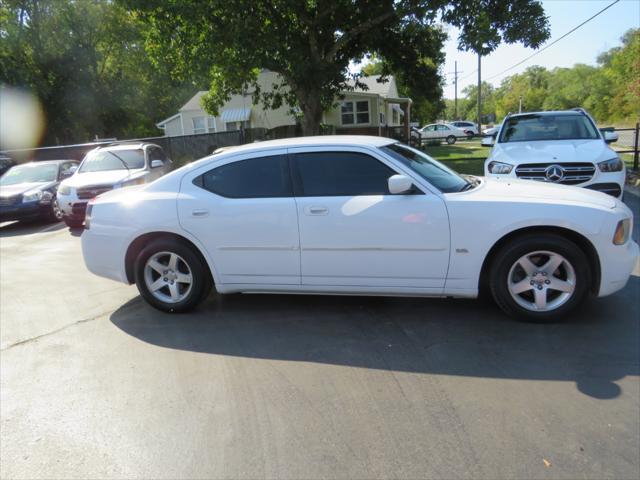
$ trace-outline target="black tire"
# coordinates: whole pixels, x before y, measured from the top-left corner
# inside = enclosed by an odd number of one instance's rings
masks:
[[[70,228],[79,228],[83,226],[83,220],[79,220],[70,218],[65,216],[63,216],[63,220],[66,225]]]
[[[45,220],[52,222],[59,222],[63,220],[63,214],[58,205],[56,197],[52,199],[50,210],[46,214]]]
[[[456,143],[456,137],[453,135],[449,135],[451,136],[446,137],[446,140],[447,144],[452,145]]]
[[[496,304],[508,315],[520,320],[539,322],[549,322],[561,320],[584,301],[588,294],[592,274],[588,258],[579,246],[561,235],[553,234],[540,234],[536,235],[527,235],[515,238],[502,248],[493,259],[489,277],[489,287]],[[544,311],[535,311],[529,310],[518,303],[511,295],[508,284],[511,267],[522,257],[530,252],[547,251],[563,256],[573,268],[575,275],[575,283],[573,292],[566,302],[553,309]]]
[[[150,305],[159,310],[170,313],[182,313],[193,309],[206,298],[210,291],[212,284],[210,271],[203,259],[187,243],[171,238],[161,238],[150,242],[138,255],[134,263],[135,282],[140,294]],[[165,302],[155,297],[148,288],[145,281],[145,266],[149,258],[159,252],[168,252],[177,254],[186,264],[191,272],[193,281],[189,292],[184,299],[176,303]]]

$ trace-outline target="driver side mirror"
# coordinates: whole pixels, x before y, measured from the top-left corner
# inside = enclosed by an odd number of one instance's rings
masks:
[[[157,168],[165,166],[162,160],[152,160],[150,166],[152,168]]]
[[[405,175],[397,174],[392,176],[388,180],[388,189],[391,194],[399,194],[408,193],[412,191],[413,187],[413,183],[411,179]]]
[[[492,136],[485,136],[481,141],[481,146],[486,147],[492,147],[494,144],[495,138]]]
[[[604,131],[603,134],[604,139],[605,143],[612,143],[617,141],[619,137],[617,133],[613,131]]]

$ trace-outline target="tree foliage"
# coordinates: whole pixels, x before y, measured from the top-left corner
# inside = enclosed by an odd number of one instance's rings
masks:
[[[174,65],[174,73],[186,78],[196,71],[208,73],[212,82],[205,103],[210,113],[214,113],[230,95],[251,88],[255,98],[271,109],[284,103],[301,109],[303,131],[308,134],[317,133],[323,111],[332,105],[340,92],[351,88],[357,77],[348,72],[350,62],[359,61],[368,55],[377,54],[384,60],[385,68],[399,77],[400,83],[413,91],[420,87],[428,98],[441,87],[438,70],[441,60],[442,33],[435,25],[440,18],[460,28],[462,46],[471,45],[478,36],[477,25],[478,14],[483,18],[483,45],[489,48],[502,41],[521,42],[536,47],[545,37],[547,21],[537,0],[297,0],[268,0],[257,2],[250,0],[211,0],[207,2],[196,0],[122,0],[138,11],[150,26],[146,47],[156,59],[167,60]],[[279,73],[283,81],[268,92],[261,92],[256,82],[256,69],[263,68]]]
[[[47,123],[44,142],[48,144],[87,141],[98,137],[130,137],[153,135],[160,133],[154,124],[176,108],[193,90],[193,86],[174,83],[168,72],[152,66],[144,47],[144,30],[147,26],[134,14],[108,0],[76,1],[48,0],[4,0],[0,5],[0,83],[26,88],[35,94],[42,104]]]
[[[621,45],[599,55],[597,66],[577,64],[570,68],[557,68],[550,70],[537,66],[528,67],[523,73],[510,76],[503,80],[498,88],[483,83],[483,114],[495,114],[499,120],[510,112],[518,112],[520,96],[522,97],[523,111],[558,110],[580,107],[587,109],[599,122],[612,122],[635,123],[640,118],[640,29],[631,29],[621,37]],[[475,118],[476,87],[469,87],[462,91],[467,99],[459,100],[459,110],[463,118]]]

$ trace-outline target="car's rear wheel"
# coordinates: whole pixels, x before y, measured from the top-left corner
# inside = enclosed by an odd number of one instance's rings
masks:
[[[140,252],[135,262],[135,281],[140,293],[147,302],[156,308],[166,312],[177,313],[191,310],[209,293],[211,286],[211,277],[207,266],[198,254],[187,244],[175,239],[168,238],[154,240]]]
[[[452,135],[446,137],[446,143],[450,145],[455,144],[456,140],[456,137]]]
[[[508,314],[517,318],[535,321],[549,321],[558,320],[578,306],[588,294],[591,277],[591,273],[588,260],[583,251],[576,244],[561,236],[552,234],[521,237],[507,245],[499,251],[493,262],[490,278],[490,289],[497,304]]]

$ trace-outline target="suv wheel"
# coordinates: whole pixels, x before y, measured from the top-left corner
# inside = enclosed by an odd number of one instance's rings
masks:
[[[498,254],[494,260],[490,276],[490,289],[497,304],[509,315],[519,318],[536,321],[547,321],[559,319],[579,305],[587,295],[591,277],[591,273],[587,257],[576,244],[559,235],[546,234],[541,235],[521,237],[516,241],[504,247]]]
[[[453,135],[449,135],[446,139],[447,144],[451,145],[456,143],[456,137]]]
[[[167,312],[176,313],[183,312],[193,309],[209,292],[212,285],[208,268],[197,254],[186,244],[174,239],[159,239],[152,242],[140,252],[135,262],[135,282],[140,293],[147,302],[157,309]]]

